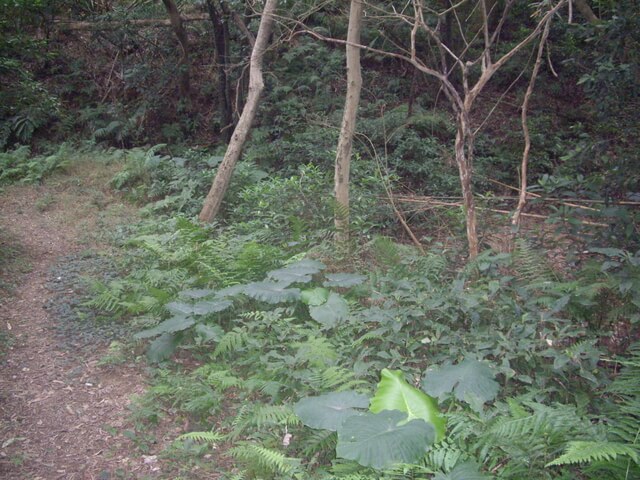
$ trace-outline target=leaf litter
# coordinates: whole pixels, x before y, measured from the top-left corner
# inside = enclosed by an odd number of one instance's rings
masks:
[[[0,226],[3,250],[9,241],[21,258],[0,257],[0,276],[3,284],[12,288],[0,290],[0,331],[2,338],[0,361],[0,479],[108,479],[163,478],[161,460],[148,463],[173,437],[172,432],[164,434],[144,457],[136,451],[131,439],[123,434],[131,425],[129,406],[132,396],[144,394],[147,380],[138,365],[130,364],[104,367],[101,363],[111,340],[124,337],[124,325],[96,321],[82,303],[86,288],[85,276],[101,275],[104,281],[114,272],[114,264],[97,244],[80,240],[80,229],[97,228],[97,209],[83,199],[80,192],[59,186],[17,186],[6,188],[0,201]],[[58,199],[51,210],[39,211],[35,206],[42,195],[50,195]]]

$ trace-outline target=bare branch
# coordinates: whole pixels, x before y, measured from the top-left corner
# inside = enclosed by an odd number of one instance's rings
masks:
[[[482,18],[483,27],[482,28],[484,38],[484,42],[485,46],[483,54],[483,69],[490,67],[491,63],[491,38],[489,34],[489,22],[488,13],[486,7],[486,0],[480,0],[480,7]]]
[[[476,97],[495,73],[497,71],[523,48],[536,38],[551,19],[567,2],[567,0],[562,0],[553,7],[548,10],[540,20],[533,31],[519,43],[486,70],[480,77],[465,99],[465,104],[472,105]]]
[[[505,4],[501,17],[497,26],[492,35],[491,42],[492,46],[496,42],[501,32],[509,12],[514,3],[515,0],[508,0]]]
[[[521,120],[525,143],[521,163],[519,200],[512,219],[512,225],[519,228],[520,222],[520,218],[523,209],[526,204],[527,190],[527,178],[529,155],[531,146],[531,142],[527,117],[529,104],[541,65],[546,42],[549,34],[551,23],[550,18],[546,23],[540,39],[535,63],[533,68],[528,87],[523,100],[522,107]]]
[[[353,44],[345,40],[328,37],[312,30],[301,24],[303,28],[294,34],[306,34],[323,41],[343,45],[349,45],[354,46],[362,50],[398,59],[409,63],[419,70],[438,79],[442,84],[446,91],[452,95],[456,104],[462,106],[463,102],[460,96],[445,74],[427,66],[417,58],[415,60],[404,55],[375,48],[360,44]]]

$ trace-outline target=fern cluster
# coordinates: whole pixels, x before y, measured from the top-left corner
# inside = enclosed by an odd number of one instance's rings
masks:
[[[127,243],[131,253],[128,274],[108,284],[97,285],[92,305],[148,328],[136,335],[139,339],[154,338],[148,350],[151,360],[165,361],[177,347],[190,351],[201,365],[194,371],[161,371],[142,411],[155,402],[192,419],[197,431],[179,439],[183,449],[197,442],[218,444],[233,459],[236,478],[356,478],[369,479],[432,478],[440,480],[461,478],[569,478],[572,474],[594,479],[601,474],[614,478],[626,469],[632,479],[637,467],[638,403],[631,359],[607,392],[609,370],[602,368],[603,350],[588,318],[604,286],[620,288],[623,274],[635,281],[634,259],[620,259],[616,268],[604,274],[576,272],[570,280],[551,272],[534,246],[520,241],[513,255],[485,252],[466,268],[456,271],[447,253],[437,249],[425,254],[381,236],[363,247],[361,254],[376,266],[364,275],[339,272],[338,259],[325,253],[326,263],[308,259],[299,247],[311,238],[302,233],[290,249],[276,241],[280,234],[249,221],[233,227],[203,227],[181,217],[141,227]],[[421,462],[380,472],[336,457],[337,434],[304,427],[291,407],[301,398],[346,391],[371,392],[382,368],[397,368],[418,381],[429,367],[449,372],[467,358],[492,366],[498,398],[443,394],[439,399],[449,421],[446,437],[427,451]],[[305,196],[298,183],[286,182],[271,191]],[[256,198],[267,186],[258,184],[243,193],[246,198]],[[311,220],[288,218],[289,226],[297,228]],[[272,225],[269,212],[256,214],[256,220]],[[465,389],[478,378],[466,378]],[[316,248],[315,256],[329,250]],[[236,204],[239,213],[250,215]]]

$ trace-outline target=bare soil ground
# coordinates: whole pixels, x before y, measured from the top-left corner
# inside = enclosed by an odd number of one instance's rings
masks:
[[[132,395],[144,393],[146,383],[144,375],[136,365],[100,366],[99,362],[106,352],[105,344],[80,352],[64,347],[55,328],[55,310],[45,308],[54,295],[48,285],[54,264],[76,252],[99,247],[94,233],[128,220],[133,211],[100,185],[104,184],[102,176],[110,176],[113,172],[96,173],[91,166],[82,167],[73,174],[54,178],[44,186],[17,186],[6,189],[0,196],[0,343],[0,479],[79,479],[158,478],[160,471],[155,456],[142,456],[121,433],[127,425],[128,408]]]

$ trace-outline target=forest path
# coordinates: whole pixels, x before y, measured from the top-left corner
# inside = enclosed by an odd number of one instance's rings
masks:
[[[120,434],[128,424],[128,407],[132,395],[144,393],[146,379],[135,365],[100,366],[100,359],[106,355],[106,341],[96,342],[78,350],[60,334],[60,309],[55,306],[77,296],[77,291],[52,288],[69,259],[80,252],[99,251],[100,257],[108,255],[96,239],[95,232],[111,228],[129,218],[133,211],[110,193],[103,180],[113,174],[105,167],[98,173],[93,166],[79,166],[80,171],[54,177],[43,186],[15,186],[7,188],[0,196],[0,476],[4,479],[79,479],[156,478],[155,458],[134,453],[131,441]],[[68,304],[65,311],[73,312],[72,304]],[[10,294],[5,287],[11,283]]]

